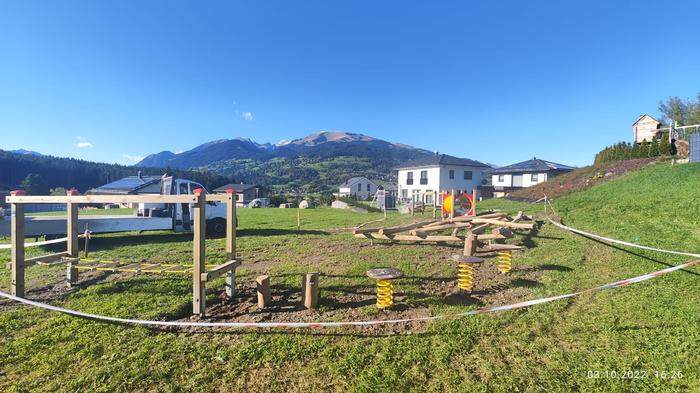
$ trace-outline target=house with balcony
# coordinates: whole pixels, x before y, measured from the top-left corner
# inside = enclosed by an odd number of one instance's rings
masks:
[[[516,190],[521,188],[528,187],[544,182],[562,173],[570,172],[576,168],[573,167],[544,160],[534,157],[533,159],[494,169],[490,171],[491,181],[494,197],[503,197]]]
[[[429,157],[409,163],[405,166],[397,168],[398,174],[398,192],[400,201],[406,203],[412,201],[419,203],[432,204],[435,192],[455,190],[463,190],[469,192],[483,184],[491,167],[487,164],[474,160],[456,157],[445,154],[436,154]]]

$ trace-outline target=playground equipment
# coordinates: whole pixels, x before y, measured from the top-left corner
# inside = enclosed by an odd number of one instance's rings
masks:
[[[474,275],[474,265],[476,265],[484,262],[484,259],[478,257],[474,257],[461,255],[453,255],[453,259],[458,263],[458,288],[468,292],[472,291]]]
[[[390,307],[394,304],[393,297],[393,287],[391,280],[403,277],[404,273],[400,270],[395,268],[377,268],[366,271],[367,276],[377,281],[377,300],[376,304],[378,309],[385,309]]]
[[[170,195],[80,195],[74,190],[68,191],[66,196],[27,196],[21,191],[12,191],[10,196],[6,197],[6,202],[11,205],[11,294],[20,297],[24,297],[25,289],[25,268],[33,264],[67,264],[67,281],[69,285],[77,283],[79,270],[95,270],[137,273],[191,273],[193,284],[193,314],[203,316],[206,308],[205,299],[206,283],[226,274],[226,293],[229,298],[233,297],[235,285],[235,270],[241,263],[236,257],[236,230],[235,226],[236,208],[236,193],[230,188],[226,194],[208,194],[202,189],[195,189],[192,194]],[[193,213],[193,262],[191,266],[171,264],[133,263],[125,265],[112,261],[102,261],[91,259],[81,259],[79,255],[78,208],[80,204],[93,204],[95,203],[139,203],[180,204],[189,208]],[[67,251],[25,259],[24,250],[25,227],[24,204],[65,203],[67,215],[66,221]],[[206,225],[206,207],[208,202],[220,202],[226,204],[226,237],[225,246],[227,261],[207,270],[206,263],[205,235]]]
[[[512,252],[508,250],[498,252],[497,261],[498,259],[498,270],[501,274],[505,274],[510,272],[512,267]]]

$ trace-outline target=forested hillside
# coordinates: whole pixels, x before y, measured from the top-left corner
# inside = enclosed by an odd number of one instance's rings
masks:
[[[32,184],[33,192],[37,194],[46,194],[51,189],[59,187],[68,188],[75,188],[82,192],[94,187],[131,175],[135,175],[139,170],[145,175],[161,175],[165,173],[194,180],[203,184],[209,189],[222,185],[229,181],[226,177],[207,171],[192,171],[176,169],[148,168],[136,168],[114,164],[98,163],[70,158],[25,154],[21,154],[0,150],[0,184],[14,189],[29,177]]]

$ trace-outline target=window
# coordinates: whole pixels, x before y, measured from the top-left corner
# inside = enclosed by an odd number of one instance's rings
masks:
[[[360,192],[362,191],[362,184],[360,183],[358,183],[357,187],[357,191]]]
[[[370,185],[371,184],[367,183],[366,188],[367,192],[370,192]]]
[[[185,195],[189,194],[188,188],[188,184],[184,182],[181,182],[179,185],[179,194],[181,195]]]
[[[449,179],[454,179],[454,170],[449,170]]]
[[[534,182],[538,182],[538,173],[537,175],[536,173],[531,175],[531,181]]]
[[[498,175],[498,182],[504,182],[504,175]]]
[[[472,171],[464,171],[463,177],[464,175],[464,180],[472,180]]]
[[[431,190],[426,190],[426,192],[424,195],[424,199],[425,199],[424,203],[431,205],[433,204],[433,191]]]
[[[413,172],[407,172],[407,179],[406,184],[409,185],[413,185]]]
[[[408,190],[406,189],[402,189],[401,191],[401,195],[403,199],[407,199],[408,197]]]
[[[420,174],[420,184],[423,185],[427,185],[428,183],[427,170],[423,170]]]

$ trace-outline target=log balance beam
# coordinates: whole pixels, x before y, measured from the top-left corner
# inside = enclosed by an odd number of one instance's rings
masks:
[[[50,262],[67,263],[67,280],[70,285],[77,283],[79,260],[78,208],[80,204],[105,203],[164,203],[168,204],[189,203],[194,204],[193,247],[193,266],[192,270],[193,292],[193,314],[204,317],[206,306],[205,299],[206,283],[226,273],[226,292],[230,299],[235,294],[235,270],[241,263],[236,257],[236,195],[234,190],[229,189],[226,194],[209,195],[202,189],[195,189],[192,195],[80,195],[73,189],[68,191],[66,196],[26,196],[23,191],[12,191],[5,201],[11,206],[11,294],[20,297],[25,297],[25,266],[41,262]],[[24,204],[67,204],[67,250],[63,252],[25,259],[24,236],[25,219]],[[206,202],[221,202],[227,205],[225,249],[228,261],[206,271],[206,247],[205,243],[206,227]]]

